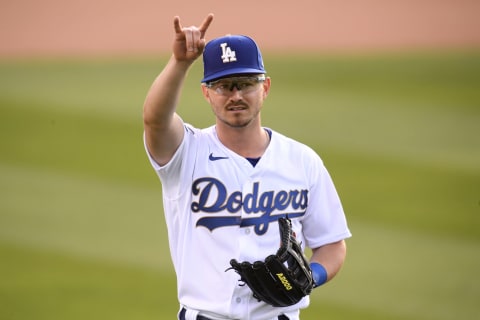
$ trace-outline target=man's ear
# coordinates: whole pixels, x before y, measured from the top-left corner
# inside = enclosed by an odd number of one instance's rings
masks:
[[[263,98],[265,99],[268,95],[270,90],[271,84],[271,79],[270,77],[266,77],[265,81],[263,82],[263,86],[264,90],[263,91]]]
[[[201,86],[203,95],[206,100],[210,103],[211,102],[210,97],[210,92],[206,86],[207,85],[203,84]]]

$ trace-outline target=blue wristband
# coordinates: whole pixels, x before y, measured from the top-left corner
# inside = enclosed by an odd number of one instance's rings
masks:
[[[315,287],[316,287],[320,286],[327,282],[327,278],[328,278],[327,272],[324,266],[318,263],[314,262],[313,262],[309,264],[312,271],[313,281],[314,279]]]

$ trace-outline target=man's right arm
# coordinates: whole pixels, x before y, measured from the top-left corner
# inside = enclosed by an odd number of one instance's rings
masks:
[[[177,106],[184,80],[188,71],[189,65],[184,62],[179,62],[172,56],[163,70],[153,83],[145,99],[143,115],[146,145],[150,154],[157,163],[164,166],[171,159],[183,138],[184,131],[182,121],[175,111]]]
[[[213,18],[213,14],[209,14],[199,28],[194,26],[185,28],[181,26],[179,17],[174,17],[175,40],[173,46],[173,54],[169,61],[161,73],[155,80],[150,89],[145,100],[143,115],[146,145],[150,154],[158,164],[164,165],[170,161],[181,142],[184,134],[184,130],[182,121],[176,113],[176,109],[185,78],[190,67],[193,63],[202,53],[205,46],[205,34]]]

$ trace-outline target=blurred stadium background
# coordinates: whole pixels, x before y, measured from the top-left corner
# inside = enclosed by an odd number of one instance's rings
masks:
[[[479,312],[480,283],[477,273],[480,268],[480,24],[480,2],[472,0],[420,0],[298,1],[286,4],[276,1],[221,2],[209,0],[189,4],[147,0],[115,2],[110,0],[58,1],[1,1],[0,16],[0,319],[174,319],[178,306],[162,210],[160,185],[144,154],[142,142],[142,103],[148,88],[168,58],[172,35],[172,16],[179,14],[186,25],[199,23],[208,12],[216,13],[208,38],[230,33],[243,33],[255,37],[263,49],[266,68],[273,80],[273,90],[265,105],[263,123],[310,145],[322,156],[337,185],[354,235],[348,242],[349,251],[346,264],[336,280],[313,292],[311,306],[302,313],[302,319],[365,319],[424,320],[477,319]],[[214,119],[199,93],[200,62],[193,66],[179,110],[185,120],[200,126],[210,125]]]

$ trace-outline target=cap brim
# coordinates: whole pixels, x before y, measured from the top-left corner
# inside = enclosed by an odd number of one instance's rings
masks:
[[[261,70],[252,68],[232,68],[222,71],[218,72],[203,78],[201,82],[203,83],[208,82],[232,75],[245,74],[265,74],[266,72],[265,70]]]

